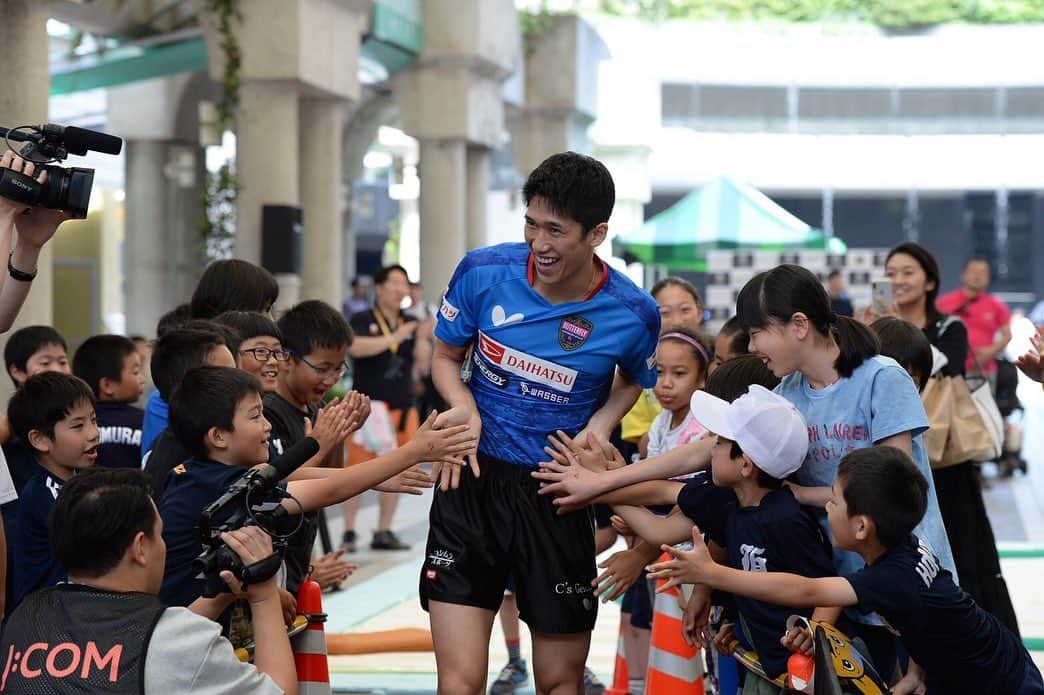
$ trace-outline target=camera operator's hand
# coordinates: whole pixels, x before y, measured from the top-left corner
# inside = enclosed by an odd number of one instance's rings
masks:
[[[33,162],[22,159],[13,150],[7,150],[0,158],[0,166],[32,177],[36,166]],[[10,219],[32,208],[25,204],[5,197],[0,197],[0,218]],[[46,171],[41,171],[37,177],[38,182],[42,183],[46,181]]]
[[[271,538],[259,526],[245,526],[230,532],[221,533],[221,538],[240,559],[245,567],[270,557],[273,553]],[[234,594],[246,598],[252,605],[267,602],[274,602],[281,614],[282,608],[274,576],[264,581],[249,586],[244,590],[240,582],[231,571],[225,570],[220,573],[221,578]]]

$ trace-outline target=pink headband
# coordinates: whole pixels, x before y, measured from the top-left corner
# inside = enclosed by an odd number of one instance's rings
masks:
[[[710,360],[704,346],[691,336],[678,332],[669,332],[660,336],[661,341],[668,338],[673,338],[678,339],[696,348],[705,361],[705,365],[709,365]]]

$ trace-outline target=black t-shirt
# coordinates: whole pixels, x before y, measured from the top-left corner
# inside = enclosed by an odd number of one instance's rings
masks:
[[[685,485],[679,492],[677,504],[713,541],[726,548],[728,566],[745,571],[762,572],[788,572],[809,577],[835,576],[831,548],[813,514],[797,502],[788,487],[768,493],[758,506],[740,508],[732,489],[717,487],[703,477]],[[786,671],[789,652],[778,642],[785,630],[788,616],[798,614],[809,618],[814,607],[794,608],[779,606],[741,596],[734,596],[735,604],[742,618],[741,624],[747,632],[766,672],[774,677]]]
[[[385,402],[392,409],[408,409],[414,401],[413,356],[415,342],[413,336],[399,344],[394,354],[390,349],[371,357],[354,359],[353,389],[373,399]],[[375,312],[380,310],[374,308],[351,316],[350,324],[357,337],[379,337],[384,335]],[[400,311],[397,325],[404,323],[416,323],[415,319]],[[395,331],[390,322],[384,321],[389,330]]]
[[[314,423],[317,410],[311,409],[307,411],[301,410],[276,393],[269,393],[264,400],[264,416],[271,423],[270,448],[281,454],[305,438],[304,418],[308,418]],[[303,515],[301,528],[289,538],[285,556],[287,571],[287,590],[296,595],[298,587],[307,575],[318,527],[318,515],[314,511]]]
[[[1016,693],[1023,679],[1029,657],[1019,640],[992,615],[979,608],[967,593],[954,584],[951,573],[941,567],[929,548],[912,536],[906,541],[888,550],[871,565],[848,577],[863,610],[876,612],[899,636],[910,655],[927,673],[930,691],[951,695],[969,693]]]
[[[157,504],[162,500],[169,475],[174,468],[192,457],[168,427],[163,430],[155,440],[150,451],[145,455],[144,471],[153,486],[153,497]]]
[[[128,403],[104,401],[98,401],[95,406],[98,426],[100,434],[100,443],[97,464],[109,468],[126,468],[141,469],[141,442],[144,411]]]

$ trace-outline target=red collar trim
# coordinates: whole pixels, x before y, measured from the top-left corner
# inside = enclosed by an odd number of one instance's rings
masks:
[[[602,276],[599,282],[581,301],[587,301],[594,297],[607,283],[609,275],[607,264],[599,257],[595,254],[594,258],[602,272]],[[527,279],[530,286],[534,286],[535,282],[535,261],[531,252],[527,260]]]

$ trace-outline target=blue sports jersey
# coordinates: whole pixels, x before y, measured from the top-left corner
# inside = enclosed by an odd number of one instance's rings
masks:
[[[456,268],[440,310],[435,335],[443,342],[460,348],[473,343],[470,385],[483,424],[479,449],[482,453],[507,462],[532,467],[546,458],[547,436],[560,428],[571,436],[580,431],[608,397],[616,367],[644,387],[652,387],[656,380],[654,357],[660,326],[659,312],[651,296],[620,273],[603,264],[603,283],[583,301],[552,304],[533,289],[530,251],[525,243],[512,243],[472,250]]]

